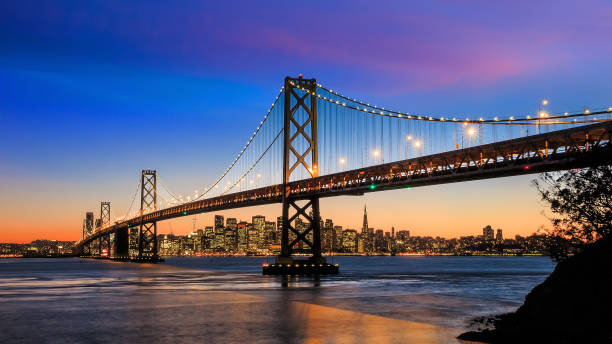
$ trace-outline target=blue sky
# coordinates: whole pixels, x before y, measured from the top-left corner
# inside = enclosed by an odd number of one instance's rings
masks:
[[[173,190],[188,192],[209,182],[231,162],[274,99],[285,75],[305,74],[336,90],[392,108],[422,113],[505,114],[533,112],[541,99],[549,99],[551,111],[568,111],[612,105],[610,54],[612,50],[612,5],[606,1],[561,2],[529,1],[434,1],[423,3],[392,1],[374,7],[367,1],[314,2],[294,4],[278,1],[259,3],[229,1],[223,3],[142,1],[21,1],[0,3],[0,189],[0,241],[21,241],[43,236],[69,240],[78,237],[82,214],[89,209],[97,209],[99,200],[111,200],[116,210],[126,208],[142,168],[156,168]],[[412,195],[385,193],[347,201],[327,201],[328,213],[347,226],[358,226],[361,208],[366,200],[375,215],[379,210],[380,226],[387,231],[393,224],[381,218],[393,217],[397,227],[413,228],[417,232],[451,236],[478,231],[490,219],[469,219],[459,228],[445,229],[462,218],[435,223],[387,215],[384,210],[392,202],[409,202],[413,194],[432,199],[426,204],[410,204],[430,208],[441,198],[474,207],[499,199],[524,197],[529,202],[508,202],[500,212],[528,212],[533,225],[505,220],[494,225],[525,234],[546,222],[528,177],[415,190]],[[480,191],[486,199],[463,202],[464,189]],[[236,213],[245,218],[256,211],[275,216],[275,207]],[[173,225],[177,232],[188,231],[187,220]],[[510,194],[489,193],[491,187]]]

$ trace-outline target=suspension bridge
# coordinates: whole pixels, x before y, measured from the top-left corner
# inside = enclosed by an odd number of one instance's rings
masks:
[[[111,220],[109,202],[101,202],[99,223],[93,224],[93,217],[84,221],[82,238],[75,246],[76,253],[83,256],[93,256],[136,261],[158,261],[157,222],[173,218],[229,209],[276,203],[282,204],[281,250],[274,264],[264,266],[264,273],[275,274],[320,273],[338,273],[337,265],[328,264],[321,251],[319,198],[346,195],[353,195],[397,189],[586,167],[611,162],[612,107],[560,113],[549,113],[541,109],[534,114],[518,114],[514,116],[493,115],[477,117],[462,115],[434,115],[391,110],[344,95],[301,76],[295,78],[287,77],[277,97],[242,149],[217,179],[187,195],[173,193],[154,170],[143,170],[129,209],[124,216]],[[295,259],[293,253],[298,245],[308,248],[310,258],[301,260]],[[139,193],[140,208],[133,207]],[[295,226],[298,218],[307,226]]]

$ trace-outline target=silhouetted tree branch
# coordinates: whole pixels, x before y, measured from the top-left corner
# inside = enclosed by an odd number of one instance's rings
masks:
[[[571,170],[563,173],[555,172],[542,174],[534,183],[541,195],[542,199],[549,204],[551,210],[555,216],[551,220],[554,227],[549,236],[551,255],[554,260],[562,260],[582,245],[610,235],[612,231],[612,166],[599,166],[577,170]]]

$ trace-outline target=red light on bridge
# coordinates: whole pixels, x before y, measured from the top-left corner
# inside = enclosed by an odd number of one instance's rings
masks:
[[[299,76],[298,77],[301,79],[303,76],[301,73],[297,75]]]
[[[525,170],[529,170],[530,168],[530,166],[529,165],[525,165],[524,168]]]

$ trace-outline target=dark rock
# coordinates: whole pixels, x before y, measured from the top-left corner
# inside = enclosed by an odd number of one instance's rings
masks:
[[[612,343],[612,238],[606,238],[589,245],[581,252],[558,264],[553,272],[544,282],[537,286],[527,295],[524,303],[516,312],[497,316],[487,319],[489,328],[463,333],[458,338],[464,340],[494,343]]]

